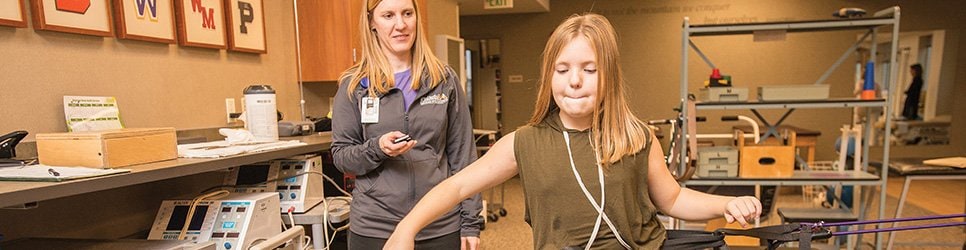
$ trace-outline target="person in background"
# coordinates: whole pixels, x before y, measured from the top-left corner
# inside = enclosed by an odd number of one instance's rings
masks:
[[[919,119],[918,113],[920,96],[923,83],[922,74],[923,69],[921,64],[915,64],[910,67],[910,74],[912,75],[913,79],[908,88],[905,92],[906,96],[903,108],[902,115],[906,120],[914,120]]]
[[[729,197],[710,195],[683,188],[673,179],[664,162],[660,144],[646,125],[634,115],[627,104],[615,31],[605,17],[595,14],[571,15],[551,34],[543,53],[540,81],[535,110],[528,124],[502,138],[479,160],[431,190],[399,224],[384,249],[412,249],[417,232],[464,198],[501,183],[519,173],[525,194],[526,216],[532,228],[534,249],[567,249],[578,248],[613,249],[659,249],[667,233],[655,214],[659,212],[686,220],[706,220],[720,217],[746,225],[749,219],[759,216],[761,209],[759,201],[752,197]]]
[[[458,77],[451,68],[441,63],[432,53],[425,39],[425,31],[419,21],[419,12],[414,0],[367,0],[361,14],[362,56],[360,61],[343,73],[334,103],[331,149],[336,167],[343,173],[356,175],[356,180],[351,207],[348,245],[350,249],[381,249],[397,224],[426,192],[476,159],[476,151],[467,101],[458,82]],[[479,233],[482,221],[479,215],[482,209],[480,195],[466,195],[460,203],[451,205],[415,236],[417,247],[424,249],[476,249],[479,243]]]

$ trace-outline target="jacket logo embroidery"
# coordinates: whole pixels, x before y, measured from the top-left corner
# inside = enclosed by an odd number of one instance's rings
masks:
[[[420,102],[420,105],[435,104],[444,104],[448,103],[448,97],[444,94],[435,94],[437,95],[432,95],[422,98]]]

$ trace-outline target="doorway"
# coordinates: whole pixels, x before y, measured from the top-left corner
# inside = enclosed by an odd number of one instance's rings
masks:
[[[467,65],[467,92],[471,94],[471,111],[474,128],[489,130],[502,131],[503,126],[502,117],[502,88],[500,58],[500,39],[466,39],[465,44]],[[498,132],[497,136],[502,135]]]

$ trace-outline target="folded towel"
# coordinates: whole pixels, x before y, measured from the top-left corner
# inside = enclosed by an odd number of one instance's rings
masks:
[[[927,160],[923,161],[924,164],[930,165],[945,166],[959,168],[966,168],[966,157],[948,157],[944,158],[939,158]]]

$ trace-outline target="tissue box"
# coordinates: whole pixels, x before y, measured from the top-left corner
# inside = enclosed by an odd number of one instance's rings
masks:
[[[78,166],[104,168],[113,168],[167,160],[177,158],[177,140],[174,128],[128,128],[115,130],[80,132],[58,133],[42,133],[36,135],[38,157],[41,164],[56,166]]]

